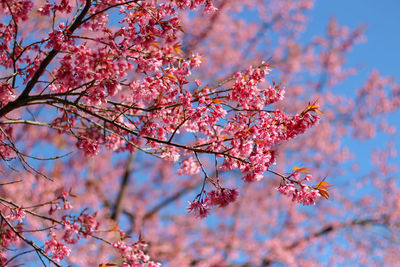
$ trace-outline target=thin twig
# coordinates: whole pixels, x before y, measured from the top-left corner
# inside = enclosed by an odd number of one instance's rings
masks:
[[[0,210],[0,215],[1,217],[6,223],[13,232],[22,240],[27,244],[31,246],[34,250],[42,255],[56,266],[59,267],[63,267],[51,258],[48,256],[46,252],[42,249],[34,242],[26,238],[16,229],[14,227],[5,217],[1,211]]]

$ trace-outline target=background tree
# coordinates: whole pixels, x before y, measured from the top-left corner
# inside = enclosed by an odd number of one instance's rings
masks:
[[[353,99],[337,90],[337,85],[357,70],[345,68],[346,53],[362,38],[363,29],[349,30],[332,19],[324,36],[315,37],[309,43],[299,42],[305,26],[307,11],[312,8],[312,1],[76,1],[26,1],[1,1],[1,53],[2,71],[0,93],[2,177],[1,186],[1,238],[2,264],[11,266],[28,262],[33,265],[130,266],[156,266],[158,262],[173,266],[262,266],[285,264],[310,266],[325,263],[395,264],[399,260],[396,251],[398,241],[399,209],[398,187],[387,159],[395,153],[393,146],[373,153],[376,168],[364,176],[343,181],[334,179],[347,170],[341,166],[353,156],[341,141],[349,137],[372,138],[376,131],[394,132],[385,121],[386,114],[396,110],[399,103],[399,88],[393,81],[374,72]],[[299,135],[318,123],[321,113],[317,102],[323,105],[324,115],[320,124],[304,135]],[[334,201],[318,201],[331,195],[328,181],[335,185]]]

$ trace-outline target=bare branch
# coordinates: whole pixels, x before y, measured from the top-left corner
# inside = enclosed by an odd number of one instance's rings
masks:
[[[0,210],[0,215],[1,217],[6,223],[13,232],[22,240],[27,244],[31,246],[34,250],[42,255],[56,266],[59,267],[61,267],[61,265],[59,264],[50,257],[48,256],[46,252],[42,249],[34,242],[24,237],[7,219]]]

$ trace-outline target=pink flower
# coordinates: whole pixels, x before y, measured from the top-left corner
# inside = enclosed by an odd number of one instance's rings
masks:
[[[73,208],[71,204],[70,205],[70,201],[69,203],[66,199],[64,202],[64,210],[72,209]]]
[[[65,231],[63,237],[64,241],[70,244],[74,244],[79,240],[79,236],[75,237],[73,236],[79,234],[80,228],[79,224],[75,222],[73,223],[69,222],[71,221],[64,220],[64,225]]]
[[[302,186],[302,190],[297,192],[297,194],[293,195],[293,201],[296,201],[301,204],[306,205],[315,205],[315,202],[317,198],[321,196],[318,191],[307,186]]]
[[[17,243],[19,239],[15,232],[8,228],[4,230],[3,230],[0,236],[0,246],[3,247],[9,247],[11,244],[16,243]]]
[[[114,242],[113,247],[119,250],[119,252],[123,258],[125,260],[124,261],[121,266],[128,267],[143,267],[147,266],[147,267],[151,266],[156,267],[162,266],[160,264],[149,260],[151,258],[142,251],[148,245],[142,241],[129,245],[127,244],[123,241],[119,241],[115,243]]]
[[[295,186],[292,184],[288,184],[286,185],[280,185],[277,189],[281,194],[285,195],[290,196],[297,190]]]
[[[14,208],[16,209],[11,209],[11,213],[7,216],[8,219],[13,220],[18,220],[20,224],[21,223],[23,218],[25,218],[25,214],[26,215],[23,209],[21,208]]]
[[[69,192],[64,190],[61,195],[64,199],[65,198],[69,196],[70,195]]]
[[[37,11],[38,13],[44,16],[49,16],[50,14],[50,9],[52,6],[50,3],[46,3],[43,7],[38,8]]]
[[[16,97],[13,89],[10,85],[5,83],[1,83],[0,86],[0,107],[4,106],[5,105],[9,102],[14,100]]]
[[[181,164],[181,168],[179,169],[177,173],[180,175],[184,174],[187,175],[193,175],[199,173],[200,169],[200,167],[198,163],[192,158],[194,157],[190,157]]]
[[[2,266],[6,264],[5,263],[7,262],[6,254],[5,251],[1,251],[0,254],[0,263]]]
[[[52,254],[52,258],[53,260],[58,262],[62,260],[65,256],[69,256],[71,252],[71,249],[70,249],[58,241],[57,242],[55,233],[50,233],[51,239],[46,241],[45,244],[45,249],[46,253],[51,252]]]
[[[209,203],[216,206],[220,207],[224,207],[228,205],[236,200],[238,196],[238,193],[236,189],[231,189],[223,188],[215,192],[214,190],[208,193],[209,199]]]
[[[81,222],[82,225],[83,231],[86,235],[92,234],[91,233],[98,228],[99,224],[95,219],[95,214],[94,216],[87,214],[83,214],[79,217],[79,221]]]
[[[213,13],[219,9],[217,8],[211,4],[206,4],[205,9],[204,7],[204,12],[207,13]]]
[[[202,61],[202,60],[201,56],[197,55],[194,55],[190,60],[190,68],[192,69],[201,65]]]
[[[170,146],[168,147],[166,147],[161,155],[161,159],[162,158],[166,160],[175,162],[179,160],[180,155],[178,150],[174,147]]]
[[[189,213],[193,211],[197,213],[196,216],[200,218],[204,218],[207,217],[210,211],[210,207],[207,204],[208,201],[199,201],[196,199],[192,202],[188,201],[189,205],[189,208],[187,209]],[[208,200],[207,198],[206,200]]]
[[[85,155],[88,156],[93,156],[97,155],[100,149],[100,146],[98,142],[93,140],[84,139],[80,139],[76,144],[76,145],[79,149],[83,150]]]
[[[49,86],[49,90],[54,93],[64,93],[68,91],[68,88],[66,87],[62,84],[52,84]]]
[[[287,196],[292,197],[292,201],[300,204],[307,205],[315,205],[316,199],[321,196],[318,191],[308,186],[304,185],[300,185],[300,190],[298,190],[294,184],[287,184],[285,185],[280,185],[277,189],[279,192]]]

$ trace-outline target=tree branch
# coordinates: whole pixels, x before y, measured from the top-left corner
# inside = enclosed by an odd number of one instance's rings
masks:
[[[11,230],[22,240],[27,244],[31,246],[34,250],[42,255],[56,266],[59,267],[61,267],[61,265],[56,262],[51,258],[50,258],[44,250],[40,248],[37,244],[32,241],[27,239],[16,229],[14,227],[5,217],[1,211],[0,212],[1,219],[4,220]]]
[[[184,188],[172,195],[167,198],[158,204],[146,213],[143,217],[143,221],[149,219],[157,213],[164,207],[175,201],[181,197],[181,196],[198,186],[201,183],[195,183],[195,184],[188,186]]]
[[[130,178],[132,170],[132,165],[134,158],[134,154],[130,154],[129,158],[127,160],[125,171],[121,184],[120,188],[113,210],[111,217],[112,220],[117,221],[118,217],[121,212],[121,207],[123,200],[124,197],[126,193],[127,188]]]
[[[354,219],[348,222],[344,222],[340,224],[329,224],[317,231],[307,236],[301,238],[289,245],[284,247],[285,250],[291,250],[303,243],[311,240],[328,234],[332,232],[340,230],[344,228],[354,226],[377,225],[384,225],[385,221],[386,215],[382,215],[382,217],[378,218],[356,219]],[[266,257],[263,261],[260,267],[265,267],[270,266],[275,260],[270,257]]]
[[[39,67],[31,79],[30,79],[25,88],[18,98],[14,102],[10,102],[1,109],[0,110],[0,117],[2,117],[12,110],[21,106],[21,103],[25,103],[24,99],[28,97],[31,91],[47,67],[59,52],[59,50],[52,49],[46,57],[41,63]],[[71,36],[74,31],[81,25],[83,19],[88,12],[92,2],[92,0],[87,0],[85,6],[81,12],[71,26],[66,31],[68,36]]]

